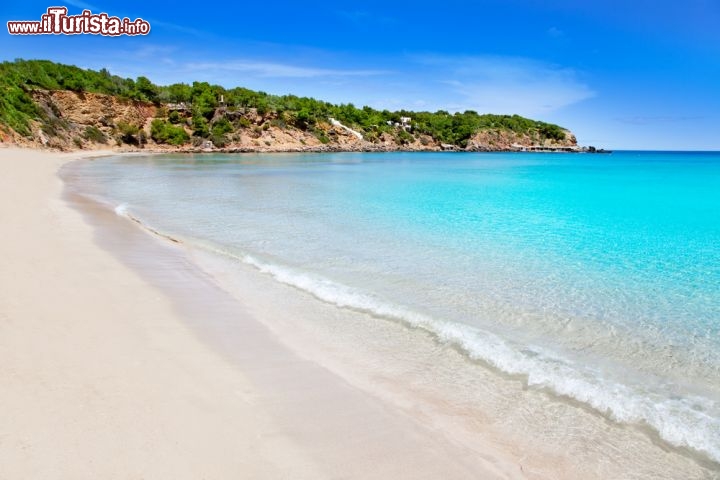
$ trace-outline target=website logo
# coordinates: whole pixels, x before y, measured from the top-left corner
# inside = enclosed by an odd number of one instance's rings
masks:
[[[8,33],[12,35],[70,35],[87,34],[109,36],[117,36],[126,35],[131,36],[148,34],[151,28],[149,23],[141,18],[131,20],[126,17],[122,19],[116,16],[110,16],[105,13],[94,14],[86,8],[80,15],[68,15],[67,7],[49,7],[46,13],[42,15],[39,21],[7,21]]]

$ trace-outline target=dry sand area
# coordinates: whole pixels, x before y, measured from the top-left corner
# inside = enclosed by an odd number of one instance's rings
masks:
[[[316,364],[289,351],[238,303],[194,271],[173,249],[111,213],[98,213],[95,225],[88,221],[88,215],[71,206],[57,172],[63,164],[79,156],[0,147],[0,479],[321,479],[522,478],[518,463],[453,442],[371,394],[353,387]],[[148,246],[132,258],[152,260],[145,269],[165,272],[161,277],[174,285],[169,290],[147,275],[98,242],[98,234],[111,238],[119,251],[140,240]],[[230,348],[239,353],[232,358],[215,348],[192,326],[210,318],[215,329],[234,328]],[[97,222],[109,224],[105,232],[98,232]]]

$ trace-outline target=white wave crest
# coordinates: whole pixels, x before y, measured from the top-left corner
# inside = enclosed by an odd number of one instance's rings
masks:
[[[720,462],[720,418],[706,414],[706,410],[717,411],[716,403],[706,398],[673,398],[608,380],[591,367],[578,364],[553,352],[534,346],[514,345],[494,334],[472,326],[439,320],[381,300],[333,281],[305,273],[296,272],[289,268],[260,261],[249,255],[238,256],[213,248],[216,253],[237,259],[272,277],[279,282],[302,290],[327,303],[403,323],[426,331],[434,335],[441,341],[455,345],[471,358],[482,361],[508,374],[523,376],[529,386],[545,389],[583,403],[621,423],[650,425],[666,442],[679,447],[685,447],[704,453],[715,461]]]
[[[128,206],[126,203],[122,203],[114,208],[115,213],[119,216],[129,218]]]

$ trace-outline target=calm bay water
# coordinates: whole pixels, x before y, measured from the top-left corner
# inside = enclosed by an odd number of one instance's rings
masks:
[[[68,175],[83,183],[83,190],[154,229],[237,262],[249,264],[279,281],[306,291],[322,301],[424,329],[461,348],[465,354],[505,372],[523,376],[531,388],[543,388],[578,401],[621,423],[648,425],[667,442],[693,450],[720,462],[720,153],[617,152],[611,155],[525,154],[316,154],[159,156],[112,158],[76,164]]]

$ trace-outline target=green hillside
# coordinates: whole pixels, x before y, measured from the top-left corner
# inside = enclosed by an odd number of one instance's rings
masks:
[[[164,86],[155,85],[145,77],[134,79],[118,77],[105,69],[97,71],[41,60],[18,60],[0,63],[0,124],[10,128],[22,136],[30,136],[30,120],[47,121],[47,115],[34,102],[31,93],[32,89],[59,90],[100,93],[127,99],[149,102],[159,105],[186,103],[191,120],[186,123],[194,136],[209,138],[217,137],[234,128],[225,119],[217,120],[214,115],[222,100],[228,111],[252,108],[260,115],[271,114],[275,120],[274,126],[291,127],[310,132],[315,132],[318,124],[332,117],[348,126],[363,132],[366,139],[372,142],[384,133],[391,132],[401,144],[414,140],[414,136],[427,135],[437,142],[464,147],[471,136],[480,130],[487,129],[526,134],[538,139],[564,140],[566,132],[559,126],[514,115],[479,114],[473,111],[451,114],[445,111],[423,112],[377,110],[366,106],[359,108],[350,103],[337,105],[311,98],[288,95],[274,95],[241,87],[228,88],[203,82],[195,82],[191,85],[180,83]],[[168,143],[179,144],[188,140],[183,132],[172,128],[169,121],[154,125],[154,134]],[[395,127],[402,117],[411,117],[411,132]]]

